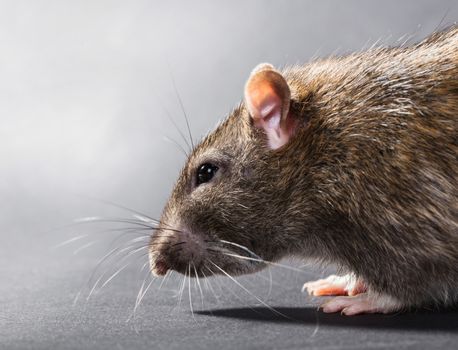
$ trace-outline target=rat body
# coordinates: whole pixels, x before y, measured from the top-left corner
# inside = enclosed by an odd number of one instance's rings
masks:
[[[337,265],[348,274],[306,284],[304,288],[314,295],[341,295],[323,305],[324,312],[341,311],[348,315],[367,312],[390,312],[413,307],[445,307],[458,303],[458,205],[457,200],[458,156],[458,27],[452,27],[413,46],[400,48],[379,48],[342,57],[333,57],[279,71],[266,63],[257,67],[246,82],[244,102],[195,148],[186,163],[162,215],[160,229],[150,240],[150,259],[152,272],[161,276],[171,269],[190,275],[231,274],[252,273],[268,265],[262,261],[275,261],[287,256],[299,256]]]

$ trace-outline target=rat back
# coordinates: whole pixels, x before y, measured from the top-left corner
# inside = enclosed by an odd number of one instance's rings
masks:
[[[458,259],[457,149],[458,87],[458,28],[453,28],[448,31],[436,34],[421,43],[408,48],[377,49],[340,58],[333,58],[290,70],[285,75],[299,99],[307,99],[310,110],[310,125],[302,141],[310,160],[305,176],[311,179],[301,184],[309,187],[296,190],[310,193],[312,187],[314,200],[318,204],[315,213],[323,224],[318,230],[315,237],[329,259],[362,277],[374,291],[394,296],[408,306],[431,304],[445,305],[457,303]]]

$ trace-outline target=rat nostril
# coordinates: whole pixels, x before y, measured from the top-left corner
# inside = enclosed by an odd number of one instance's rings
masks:
[[[160,276],[164,276],[167,272],[169,269],[168,265],[167,264],[164,260],[160,260],[155,263],[154,270],[155,273]]]

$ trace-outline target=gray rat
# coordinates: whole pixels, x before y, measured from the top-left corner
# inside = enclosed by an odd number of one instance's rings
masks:
[[[213,131],[192,150],[163,212],[158,230],[152,235],[149,250],[151,271],[158,276],[173,270],[193,276],[220,274],[238,275],[255,272],[272,262],[288,256],[309,258],[339,266],[345,274],[305,284],[303,288],[313,295],[339,295],[322,305],[324,312],[341,312],[347,315],[363,313],[387,313],[420,307],[445,307],[458,304],[458,286],[457,122],[458,114],[458,27],[454,26],[410,47],[378,48],[341,57],[333,57],[279,71],[267,63],[256,67],[246,83],[243,102]]]

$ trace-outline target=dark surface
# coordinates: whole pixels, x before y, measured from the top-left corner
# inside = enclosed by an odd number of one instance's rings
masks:
[[[238,279],[249,291],[276,309],[273,311],[226,278],[209,278],[215,294],[202,283],[204,299],[202,303],[195,281],[191,279],[191,293],[194,313],[190,309],[188,280],[185,285],[180,305],[178,296],[182,280],[181,276],[173,277],[159,289],[160,280],[154,282],[132,318],[132,313],[142,278],[138,270],[141,264],[121,273],[101,290],[96,292],[87,300],[88,293],[95,279],[87,285],[87,278],[94,270],[96,259],[83,262],[77,257],[61,258],[57,262],[37,267],[39,261],[29,261],[30,267],[28,271],[16,271],[12,280],[1,289],[2,305],[0,335],[1,349],[170,349],[302,349],[307,348],[332,349],[385,348],[408,349],[454,349],[458,341],[458,312],[452,310],[440,312],[421,312],[393,315],[370,315],[347,317],[336,314],[325,314],[316,309],[320,301],[300,293],[302,281],[321,276],[325,273],[300,273],[274,267],[272,289],[269,296],[269,273],[265,271],[257,275],[243,277]],[[63,263],[67,264],[67,276],[59,276]],[[99,268],[96,277],[105,272],[107,268]],[[74,299],[81,292],[76,304]]]

